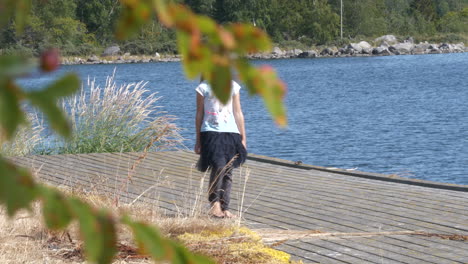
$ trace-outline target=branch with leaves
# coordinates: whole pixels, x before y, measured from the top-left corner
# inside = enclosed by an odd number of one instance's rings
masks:
[[[247,85],[250,94],[258,94],[264,98],[266,106],[279,125],[286,125],[285,109],[282,103],[286,88],[271,67],[255,68],[243,57],[249,53],[265,51],[271,48],[270,41],[266,34],[251,25],[233,24],[223,27],[216,24],[211,18],[196,15],[184,6],[157,0],[120,0],[124,8],[116,34],[120,38],[126,38],[150,20],[152,16],[157,16],[162,23],[177,30],[179,50],[183,58],[183,66],[188,77],[193,78],[203,75],[211,84],[217,97],[222,101],[227,101],[230,93],[233,71],[237,71],[241,80]],[[29,209],[34,201],[38,200],[42,202],[44,220],[48,228],[55,230],[64,229],[74,221],[79,223],[80,234],[84,242],[85,254],[89,261],[97,263],[110,263],[114,258],[117,251],[116,223],[121,223],[131,228],[136,242],[140,249],[155,260],[166,261],[173,263],[213,263],[208,258],[191,253],[182,246],[160,235],[157,230],[144,223],[133,220],[127,216],[116,218],[106,211],[94,208],[79,199],[65,195],[56,189],[36,182],[28,170],[17,166],[6,159],[0,156],[0,203],[6,206],[8,214],[12,216],[21,209]],[[20,77],[30,74],[38,65],[44,73],[57,69],[59,61],[57,50],[51,50],[41,56],[39,65],[29,58],[18,56],[0,56],[0,144],[13,138],[19,126],[26,122],[25,113],[20,105],[27,102],[44,113],[53,130],[63,137],[71,137],[71,127],[64,114],[57,105],[57,101],[76,92],[81,85],[77,74],[69,73],[41,90],[27,91],[15,82]],[[0,8],[0,27],[4,26],[14,17],[19,32],[30,11],[30,0],[7,0]]]

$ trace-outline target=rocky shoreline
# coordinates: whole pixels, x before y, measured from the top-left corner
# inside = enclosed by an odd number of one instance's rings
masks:
[[[298,58],[314,58],[345,57],[380,56],[403,55],[439,54],[446,53],[459,53],[468,52],[468,47],[463,43],[454,44],[446,43],[433,43],[423,42],[415,44],[413,38],[408,38],[400,43],[394,35],[386,35],[373,40],[374,46],[364,40],[358,43],[351,43],[340,48],[336,47],[328,47],[321,49],[299,50],[301,49],[283,50],[276,46],[271,53],[260,53],[249,55],[249,59],[275,59]],[[95,55],[85,58],[77,57],[68,57],[62,58],[62,64],[66,65],[87,64],[109,64],[132,63],[167,62],[181,61],[181,55],[161,55],[157,53],[153,56],[133,56],[127,53],[120,56],[120,48],[117,46],[113,46],[106,49],[103,54],[99,57]]]

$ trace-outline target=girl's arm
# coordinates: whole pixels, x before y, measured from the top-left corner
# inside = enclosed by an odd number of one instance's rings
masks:
[[[247,138],[245,130],[244,116],[241,107],[240,99],[240,95],[239,93],[233,96],[233,107],[234,117],[239,131],[241,135],[242,141],[242,143],[247,150]]]
[[[196,154],[200,154],[201,149],[200,136],[201,130],[201,126],[203,121],[204,113],[204,99],[202,95],[200,95],[197,91],[197,95],[196,104],[197,105],[196,112],[195,122],[196,132],[196,143],[194,149],[194,150]]]

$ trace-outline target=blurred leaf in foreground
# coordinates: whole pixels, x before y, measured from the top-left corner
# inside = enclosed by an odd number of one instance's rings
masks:
[[[14,14],[15,19],[15,23],[17,32],[22,32],[26,21],[28,17],[31,7],[31,0],[2,0],[0,3],[0,26],[2,27],[9,23]]]
[[[18,126],[19,125],[26,120],[23,112],[20,107],[19,103],[22,95],[18,87],[12,82],[10,78],[0,78],[0,146],[4,140],[8,140],[13,137]]]
[[[26,169],[19,168],[8,161],[0,157],[0,171],[3,175],[0,175],[0,203],[4,203],[6,206],[8,215],[12,216],[17,211],[20,209],[28,209],[31,203],[37,196],[37,189],[32,177]]]
[[[35,65],[31,59],[24,56],[16,55],[0,55],[0,78],[10,77],[11,78],[21,77],[30,73],[34,69]]]
[[[75,198],[71,198],[68,203],[73,216],[78,219],[80,226],[80,234],[85,243],[84,242],[86,256],[90,261],[100,263],[110,263],[117,251],[116,246],[116,235],[115,224],[111,216],[104,211],[97,211],[89,206],[89,205]]]
[[[69,208],[68,203],[68,198],[53,189],[41,186],[40,190],[43,202],[43,213],[46,224],[48,228],[55,229],[60,229],[64,228],[68,226],[72,219],[72,214]]]

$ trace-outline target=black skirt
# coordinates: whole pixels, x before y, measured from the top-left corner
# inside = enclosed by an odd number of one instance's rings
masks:
[[[200,157],[197,165],[197,169],[202,172],[207,171],[209,167],[215,167],[224,166],[228,163],[235,157],[232,164],[232,167],[236,168],[245,162],[248,153],[242,143],[241,135],[237,133],[219,132],[210,132],[201,132],[200,136],[201,150]]]

